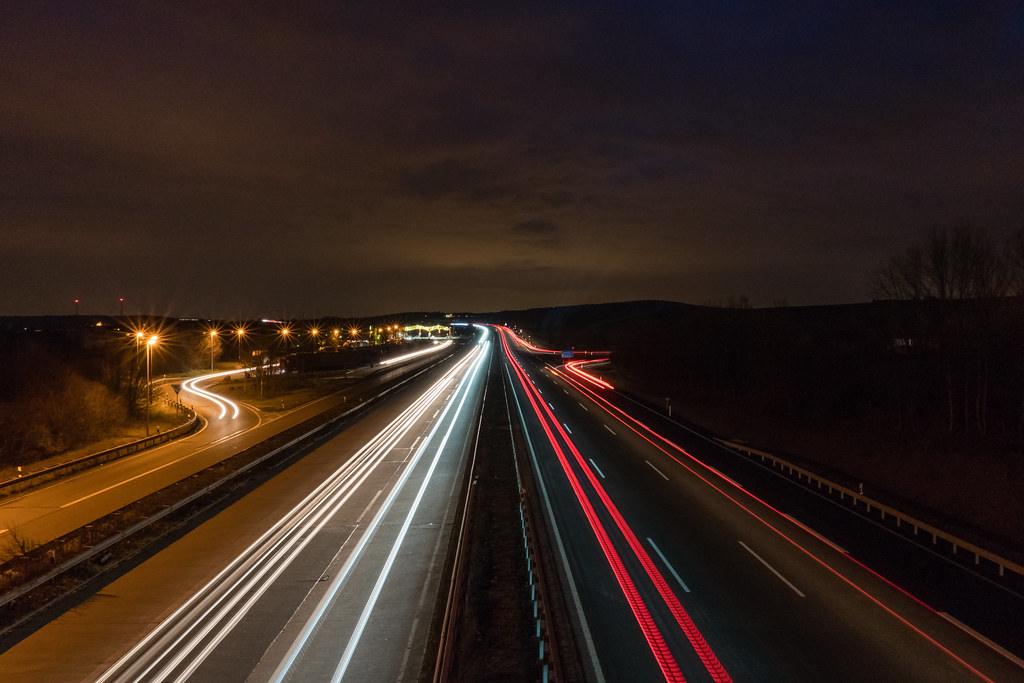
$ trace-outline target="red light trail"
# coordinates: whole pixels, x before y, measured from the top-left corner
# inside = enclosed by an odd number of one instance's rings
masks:
[[[623,574],[622,560],[610,543],[606,529],[601,524],[577,477],[549,425],[553,425],[631,548],[705,668],[714,681],[721,683],[731,679],[695,624],[683,608],[640,542],[585,461],[573,442],[541,398],[536,388],[512,354],[503,333],[502,338],[503,348],[560,463],[626,597],[660,667],[667,680],[677,680],[678,666],[668,651],[662,635],[650,619],[649,611],[642,601],[634,605],[630,595],[636,588],[628,574]]]
[[[626,412],[587,386],[555,368],[551,368],[553,372],[593,401],[595,405],[639,436],[769,529],[788,543],[875,604],[980,679],[987,681],[992,680],[961,657],[873,595],[847,576],[819,557],[736,498],[731,495],[678,457],[643,433],[647,432],[704,469],[716,475],[742,493],[801,528],[810,531],[806,527],[744,488],[646,424]],[[939,612],[920,599],[848,554],[842,555],[859,567],[884,581],[888,585],[934,614]]]

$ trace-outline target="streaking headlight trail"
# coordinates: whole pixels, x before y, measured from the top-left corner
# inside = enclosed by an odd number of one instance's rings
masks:
[[[342,589],[352,568],[358,564],[383,517],[401,493],[418,462],[434,456],[427,449],[440,449],[435,434],[447,415],[456,417],[462,408],[466,387],[474,382],[490,345],[474,347],[341,465],[224,568],[99,677],[97,681],[187,680],[243,619],[318,534],[375,473],[413,429],[430,419],[431,413],[443,399],[445,407],[387,495],[374,518],[339,569],[328,590],[332,596]],[[286,672],[302,649],[306,639],[300,637],[282,670]]]
[[[186,392],[205,399],[215,404],[220,410],[218,418],[223,420],[230,411],[232,419],[236,419],[240,411],[239,406],[233,401],[225,397],[202,388],[197,385],[215,379],[239,373],[246,371],[241,369],[237,369],[206,374],[193,378],[182,383],[182,389]]]
[[[383,366],[388,366],[409,360],[418,357],[438,352],[451,346],[453,342],[450,339],[440,344],[433,345],[427,348],[412,352],[389,358],[378,363]]]

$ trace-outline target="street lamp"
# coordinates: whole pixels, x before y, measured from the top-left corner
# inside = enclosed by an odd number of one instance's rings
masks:
[[[242,340],[245,335],[246,331],[244,327],[239,327],[235,329],[235,334],[237,339],[238,353],[238,360],[240,364],[242,361],[241,350]]]
[[[215,340],[218,338],[218,332],[216,329],[212,329],[209,331],[210,343],[210,353],[211,363],[210,368],[213,373],[214,367]]]
[[[151,372],[152,356],[152,349],[159,342],[159,337],[154,334],[146,341],[146,361],[147,383],[146,421],[146,436],[148,437],[150,433],[150,408],[152,401]]]

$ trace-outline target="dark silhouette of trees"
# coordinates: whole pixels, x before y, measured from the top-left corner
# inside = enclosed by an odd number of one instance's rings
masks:
[[[923,244],[913,246],[894,256],[875,272],[874,291],[879,298],[925,302],[924,306],[910,310],[912,315],[925,317],[908,325],[922,331],[922,340],[939,355],[944,383],[944,409],[947,432],[974,432],[983,438],[988,434],[989,426],[993,354],[1013,344],[1014,318],[1019,317],[1019,301],[1008,300],[1008,296],[1024,292],[1024,228],[1002,244],[992,239],[987,232],[967,223],[948,228],[932,228]],[[1023,399],[1018,432],[1024,435],[1024,403]]]

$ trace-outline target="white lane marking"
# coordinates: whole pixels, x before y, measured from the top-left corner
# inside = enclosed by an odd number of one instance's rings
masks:
[[[422,437],[422,435],[419,436],[418,435],[409,448],[411,449],[409,450],[415,450],[416,446],[419,442]]]
[[[587,458],[595,470],[601,477],[602,479],[606,478],[603,472],[592,458]]]
[[[786,513],[782,513],[788,520],[823,543],[829,546],[841,554],[848,554],[847,550],[825,537],[821,534],[790,515]]]
[[[585,411],[589,412],[589,410],[583,403],[578,401],[578,403],[582,409],[583,408]]]
[[[659,469],[648,460],[645,460],[645,463],[659,475],[668,482],[669,478]]]
[[[680,576],[672,565],[652,538],[647,537],[648,542],[676,580],[678,582],[685,592],[691,592],[690,589]]]
[[[440,409],[437,409],[433,415],[432,414],[431,420],[435,419],[440,411]]]
[[[147,635],[98,679],[98,683],[119,675],[123,677],[143,678],[173,651],[211,614],[215,624],[229,614],[235,615],[207,649],[214,647],[237,622],[341,506],[350,498],[377,466],[373,463],[382,458],[421,417],[443,388],[470,359],[471,355],[450,370],[375,436],[358,450],[355,455],[318,486],[217,575]],[[212,624],[201,629],[201,633],[183,647],[172,666],[176,666],[212,630]],[[145,651],[158,639],[174,641],[155,653]],[[239,608],[237,604],[255,586],[259,586],[255,596]],[[278,448],[282,451],[320,429],[319,427]],[[194,656],[190,666],[198,666],[204,657]],[[379,394],[377,398],[392,391],[393,387]],[[117,673],[127,665],[130,671]],[[146,664],[155,656],[157,661]],[[273,576],[265,578],[272,570]]]
[[[383,493],[383,489],[379,489],[357,518],[355,521],[355,525],[360,524],[362,520],[379,497]]]
[[[613,435],[616,435],[616,433],[611,427],[606,424],[603,424],[604,428]]]
[[[553,405],[549,402],[548,403],[548,404],[553,411],[555,409]]]
[[[440,420],[435,422],[429,433],[418,449],[411,463],[404,469],[380,506],[355,547],[331,582],[322,596],[314,611],[307,619],[301,631],[294,640],[270,680],[280,683],[286,676],[303,650],[313,632],[320,624],[324,615],[333,604],[337,595],[347,583],[347,579],[355,564],[359,562],[365,548],[374,537],[384,518],[410,478],[421,457],[428,449],[454,402],[446,396],[444,410]],[[473,376],[476,361],[480,358],[472,353],[443,378],[446,384],[454,372],[469,366],[452,395],[457,395]]]
[[[1023,660],[1004,648],[955,618],[946,612],[938,612],[941,616],[955,626],[985,645],[989,647],[1007,659],[1020,668],[1024,669],[1024,660]]]
[[[339,683],[345,675],[381,593],[415,516],[429,487],[433,475],[473,388],[482,365],[481,359],[490,357],[485,353],[479,354],[474,367],[467,371],[469,381],[450,420],[449,425],[436,449],[423,480],[407,513],[362,611],[331,679],[332,683]]]
[[[783,582],[800,597],[803,598],[807,596],[802,592],[771,565],[740,539],[739,544]]]
[[[572,572],[560,530],[554,516],[553,509],[546,485],[542,475],[534,446],[528,430],[526,421],[509,368],[507,360],[504,367],[509,384],[505,387],[506,393],[506,406],[508,411],[507,393],[509,387],[514,399],[527,446],[544,504],[544,510],[555,539],[564,573],[567,578],[570,592],[583,635],[583,639],[595,681],[599,683],[605,683],[605,679],[596,650],[589,624],[580,599],[576,580]],[[515,443],[513,439],[512,448],[515,453]],[[511,414],[509,418],[511,425]]]
[[[570,435],[572,434],[572,431],[567,424],[563,422],[563,425]]]
[[[567,396],[570,395],[568,391],[567,390],[563,388],[562,390]]]

